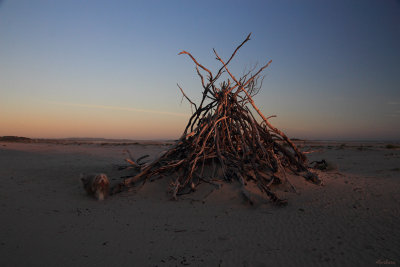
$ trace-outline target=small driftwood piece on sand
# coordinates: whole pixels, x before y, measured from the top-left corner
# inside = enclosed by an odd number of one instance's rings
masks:
[[[227,67],[237,52],[250,38],[250,33],[245,40],[238,46],[227,61],[223,60],[214,49],[214,54],[222,66],[215,74],[198,62],[189,52],[183,51],[178,54],[188,55],[194,63],[203,88],[201,101],[197,106],[184,92],[182,88],[178,85],[183,95],[189,102],[194,110],[181,137],[167,152],[147,165],[140,168],[140,172],[132,177],[125,179],[123,183],[116,186],[113,191],[118,192],[139,182],[144,182],[151,177],[163,174],[173,174],[173,179],[170,184],[170,191],[174,200],[180,195],[193,191],[202,182],[214,179],[220,174],[220,179],[228,182],[237,181],[242,185],[242,194],[251,201],[251,197],[245,187],[249,183],[253,183],[275,203],[285,205],[287,200],[280,199],[271,188],[273,184],[289,183],[286,176],[287,170],[297,174],[316,184],[322,183],[317,175],[309,170],[306,157],[286,135],[269,122],[270,117],[265,117],[252,99],[260,91],[262,84],[262,79],[259,74],[270,65],[271,60],[254,73],[250,71],[239,78],[235,77]],[[217,84],[222,75],[228,76],[226,80]],[[259,117],[258,121],[253,114],[254,110]]]

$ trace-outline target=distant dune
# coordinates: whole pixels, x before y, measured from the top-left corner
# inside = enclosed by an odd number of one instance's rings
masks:
[[[1,138],[0,136],[0,141],[7,142],[32,142],[32,139],[26,137],[12,136],[2,136]]]
[[[165,145],[174,144],[175,140],[162,139],[152,140],[147,140],[125,139],[118,139],[96,138],[89,138],[85,137],[85,138],[74,137],[70,138],[31,138],[16,136],[0,136],[0,142],[12,142],[35,143],[39,143],[62,144],[72,144],[79,145],[88,144],[111,145],[130,145],[134,144],[149,145]]]

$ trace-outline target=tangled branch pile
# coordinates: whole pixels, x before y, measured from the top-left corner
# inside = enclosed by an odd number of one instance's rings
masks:
[[[215,58],[223,65],[215,75],[197,61],[189,52],[183,51],[178,54],[187,54],[195,64],[198,76],[200,77],[203,89],[201,102],[198,106],[186,96],[182,88],[178,85],[183,95],[192,105],[194,111],[180,139],[163,155],[149,164],[141,166],[139,174],[124,180],[120,187],[128,187],[137,182],[167,173],[174,173],[175,179],[170,183],[172,196],[176,199],[178,195],[192,192],[200,182],[209,182],[220,174],[220,178],[229,182],[234,180],[239,181],[244,190],[248,182],[253,183],[274,202],[278,204],[286,204],[286,200],[281,200],[271,189],[272,184],[289,183],[285,171],[290,171],[318,184],[321,182],[315,173],[309,171],[307,164],[307,158],[285,134],[273,126],[257,107],[253,100],[253,96],[257,94],[261,87],[260,73],[271,64],[271,60],[254,73],[250,71],[238,79],[228,70],[228,66],[238,50],[250,39],[250,33],[245,40],[237,47],[231,56],[225,63],[214,49]],[[252,107],[260,117],[261,123],[257,122],[250,109]],[[224,74],[230,77],[217,85],[217,80]]]

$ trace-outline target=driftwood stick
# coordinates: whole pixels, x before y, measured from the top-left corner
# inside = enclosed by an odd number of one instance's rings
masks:
[[[189,103],[195,107],[195,111],[197,111],[197,107],[195,103],[191,101],[189,97],[185,94],[183,90],[179,85],[180,84],[177,84],[178,88],[179,88],[183,95],[189,102]]]
[[[204,70],[209,73],[210,77],[213,77],[211,71],[209,70],[199,63],[197,61],[190,53],[185,51],[180,51],[182,52],[178,53],[178,55],[185,54],[186,54],[192,59],[195,64]]]
[[[248,41],[250,40],[251,32],[246,38],[234,51],[231,56],[226,63],[223,63],[223,65],[219,70],[217,73],[216,78],[216,79],[219,78],[222,73],[223,69],[226,69],[227,66],[233,58],[238,50]],[[218,61],[219,59],[219,57],[215,49],[213,49],[214,52],[217,57]]]

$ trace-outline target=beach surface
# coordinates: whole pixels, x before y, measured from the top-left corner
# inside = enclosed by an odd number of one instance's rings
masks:
[[[301,150],[311,152],[307,155],[311,161],[325,159],[331,166],[329,171],[319,172],[325,185],[319,186],[307,182],[302,178],[293,175],[289,177],[297,192],[276,191],[278,195],[288,199],[288,207],[277,207],[267,199],[257,199],[255,205],[250,205],[241,194],[237,183],[223,183],[221,188],[210,184],[201,184],[196,192],[182,196],[176,201],[172,201],[167,191],[170,178],[166,177],[111,197],[101,202],[87,196],[79,180],[80,173],[106,173],[113,184],[122,181],[121,177],[128,175],[127,171],[119,171],[116,165],[123,165],[128,151],[136,158],[148,153],[152,160],[168,148],[170,143],[154,142],[116,143],[94,142],[60,142],[29,143],[0,142],[0,266],[281,266],[396,266],[400,263],[400,149],[395,145],[391,146],[384,142],[344,142],[296,141]]]

